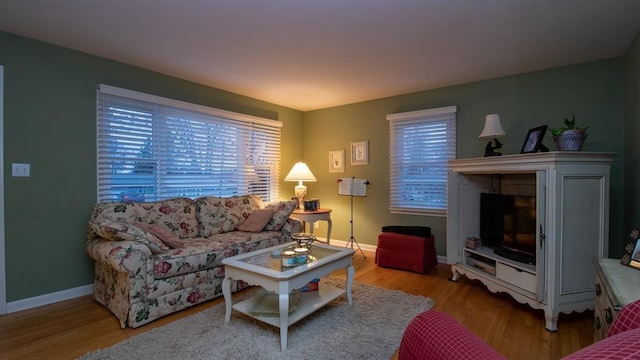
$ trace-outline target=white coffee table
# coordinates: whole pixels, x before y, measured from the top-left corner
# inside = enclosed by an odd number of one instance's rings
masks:
[[[281,257],[272,257],[272,251],[284,249],[293,246],[294,242],[227,258],[222,261],[225,266],[225,278],[221,284],[226,306],[225,323],[230,321],[232,308],[249,316],[274,326],[280,328],[281,349],[286,351],[288,327],[327,304],[338,297],[346,293],[348,304],[352,305],[352,297],[351,290],[355,271],[352,265],[353,249],[313,243],[310,256],[314,258],[311,262],[288,269],[281,266]],[[231,286],[231,280],[241,280],[251,285],[258,285],[269,291],[278,293],[279,316],[258,316],[252,313],[256,301],[252,298],[232,305]],[[289,314],[289,295],[292,290],[300,288],[308,284],[312,279],[325,277],[335,270],[346,269],[347,277],[346,290],[324,284],[320,286],[318,291],[303,292],[295,309]]]

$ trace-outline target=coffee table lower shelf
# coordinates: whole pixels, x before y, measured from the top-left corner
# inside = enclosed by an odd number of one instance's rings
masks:
[[[339,288],[329,285],[323,284],[318,291],[304,292],[300,294],[300,298],[295,310],[290,313],[288,317],[288,327],[310,314],[318,310],[333,300],[346,293],[344,289]],[[280,316],[255,316],[252,312],[258,297],[251,297],[232,306],[234,310],[238,311],[246,315],[276,327],[280,328]]]

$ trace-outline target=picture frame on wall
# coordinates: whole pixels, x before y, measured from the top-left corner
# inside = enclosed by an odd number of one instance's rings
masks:
[[[621,262],[623,264],[640,270],[640,241],[639,237],[640,233],[640,229],[635,228],[637,229],[633,229],[630,235],[630,239],[625,246],[624,253],[622,257]]]
[[[521,149],[520,154],[529,153],[535,153],[539,151],[545,152],[549,149],[541,144],[547,129],[547,125],[543,125],[529,130],[526,137]]]
[[[369,165],[369,149],[368,140],[363,140],[361,141],[357,141],[351,142],[351,165]]]
[[[329,150],[329,173],[345,173],[345,149],[338,149],[336,150]]]

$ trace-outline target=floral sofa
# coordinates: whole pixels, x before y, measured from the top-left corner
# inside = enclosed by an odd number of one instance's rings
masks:
[[[247,195],[228,198],[204,197],[196,199],[178,198],[155,202],[140,203],[130,202],[98,203],[93,209],[88,224],[86,250],[95,263],[95,276],[93,290],[94,299],[109,309],[119,319],[121,327],[137,327],[169,314],[222,295],[221,284],[225,274],[221,261],[227,257],[260,249],[291,241],[291,233],[302,232],[302,221],[288,217],[297,205],[294,200],[264,204],[258,196]],[[234,283],[232,290],[240,290],[245,284]],[[249,222],[253,228],[247,229]]]

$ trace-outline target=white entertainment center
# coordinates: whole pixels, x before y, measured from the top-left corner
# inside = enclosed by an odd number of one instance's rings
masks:
[[[575,152],[570,151],[523,154],[454,160],[450,161],[451,171],[448,179],[447,262],[452,265],[452,281],[457,281],[461,275],[481,281],[491,292],[506,292],[516,300],[533,308],[544,310],[547,330],[556,331],[559,313],[581,312],[595,307],[595,276],[592,264],[593,257],[608,257],[610,169],[615,153]],[[467,238],[480,238],[480,193],[494,193],[535,196],[536,241],[535,264],[529,264],[496,255],[492,249],[483,246],[473,249],[467,247]]]

